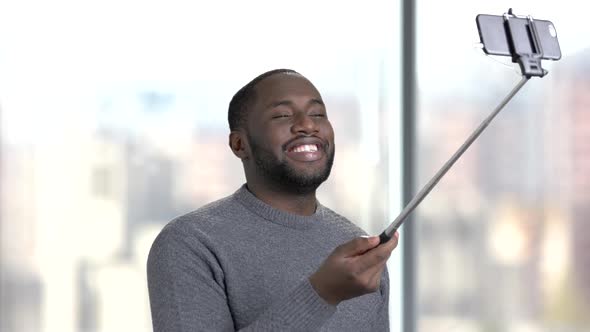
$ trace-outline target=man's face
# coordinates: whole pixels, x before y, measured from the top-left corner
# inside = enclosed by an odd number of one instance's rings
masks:
[[[247,115],[247,135],[251,150],[251,158],[254,163],[255,171],[261,176],[285,188],[299,192],[308,192],[314,190],[329,177],[334,157],[334,135],[332,127],[327,117],[326,109],[319,93],[309,81],[300,75],[292,74],[276,74],[261,81],[256,87],[256,98]]]

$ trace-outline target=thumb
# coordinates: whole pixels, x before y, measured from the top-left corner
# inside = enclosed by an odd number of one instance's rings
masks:
[[[348,242],[343,244],[336,248],[335,253],[348,257],[360,255],[379,245],[379,236],[363,236],[354,239]]]

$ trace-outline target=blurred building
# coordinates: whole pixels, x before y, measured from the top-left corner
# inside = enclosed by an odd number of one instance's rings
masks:
[[[560,135],[552,135],[552,141],[549,148],[554,162],[550,178],[553,188],[562,196],[559,203],[569,211],[568,217],[569,221],[568,229],[571,234],[571,244],[568,249],[571,253],[571,268],[573,279],[565,281],[575,283],[573,289],[577,289],[577,295],[570,305],[577,306],[590,310],[590,258],[587,254],[590,250],[590,240],[586,234],[590,234],[590,225],[587,220],[590,215],[590,206],[587,201],[590,196],[590,93],[590,66],[587,60],[590,55],[590,50],[586,49],[574,57],[565,60],[564,72],[558,77],[554,87],[563,97],[552,102],[558,105],[550,115],[549,121],[554,129],[559,130]],[[578,312],[578,316],[587,316]]]
[[[35,331],[40,329],[41,301],[43,285],[39,270],[38,253],[36,246],[38,234],[34,231],[37,227],[37,223],[35,207],[36,203],[36,180],[34,166],[34,149],[29,146],[14,146],[2,144],[2,159],[12,161],[2,164],[1,177],[4,188],[12,188],[12,190],[1,190],[0,201],[2,205],[0,217],[2,221],[0,225],[0,260],[2,264],[0,271],[0,331]],[[31,317],[23,321],[18,317]]]

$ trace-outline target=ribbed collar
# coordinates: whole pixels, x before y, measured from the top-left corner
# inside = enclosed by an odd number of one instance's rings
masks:
[[[244,183],[232,196],[242,205],[255,214],[268,221],[287,227],[297,229],[308,229],[321,222],[322,217],[325,208],[318,201],[316,210],[314,214],[309,216],[303,216],[283,211],[275,208],[259,199],[248,190]]]

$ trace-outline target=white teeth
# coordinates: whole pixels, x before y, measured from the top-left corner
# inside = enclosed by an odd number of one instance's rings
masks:
[[[308,144],[304,145],[298,146],[293,149],[293,152],[316,152],[318,149],[317,145],[313,144]]]

